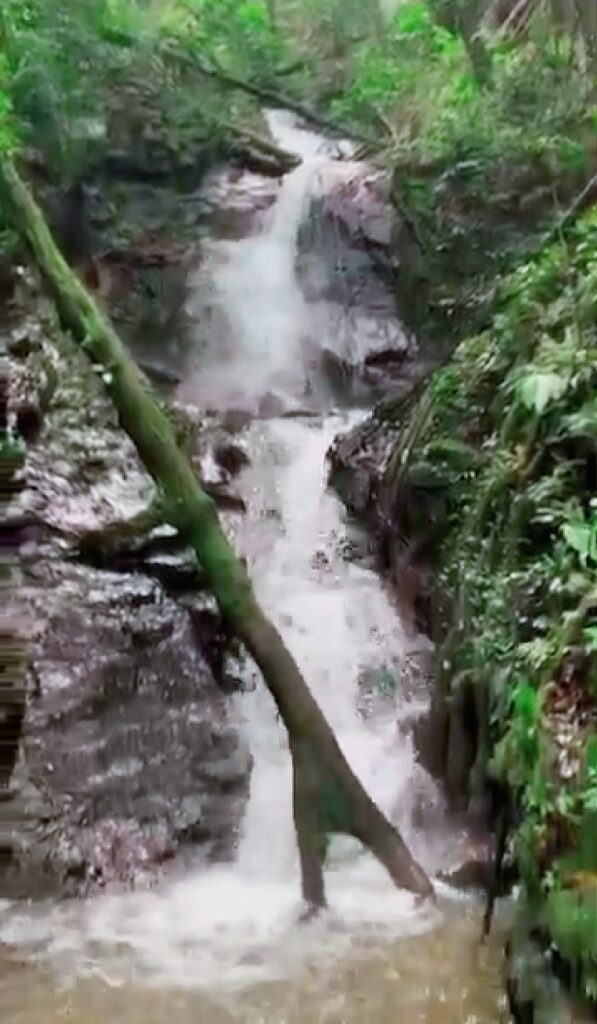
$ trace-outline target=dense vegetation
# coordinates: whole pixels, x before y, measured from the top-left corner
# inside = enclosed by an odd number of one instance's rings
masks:
[[[434,376],[416,410],[396,426],[400,483],[422,469],[437,480],[447,498],[443,537],[434,557],[438,580],[436,633],[441,645],[435,706],[448,762],[459,708],[472,703],[478,736],[463,788],[474,805],[491,773],[506,783],[515,799],[511,849],[522,879],[525,911],[537,932],[554,944],[582,992],[597,1000],[597,588],[597,221],[595,217],[597,20],[587,2],[480,3],[475,0],[408,0],[389,13],[385,5],[349,0],[141,0],[5,0],[0,13],[0,147],[42,162],[51,180],[62,183],[82,178],[109,148],[165,153],[181,165],[221,153],[246,131],[262,133],[261,102],[289,103],[362,138],[364,152],[393,170],[395,201],[402,212],[417,259],[405,292],[417,291],[416,322],[423,333],[451,332],[462,339],[452,360]],[[9,252],[16,240],[3,229],[0,247]]]
[[[592,213],[503,282],[491,326],[460,345],[451,364],[436,374],[400,450],[413,438],[402,480],[425,469],[448,494],[442,540],[436,556],[441,591],[436,628],[441,639],[436,713],[443,721],[444,758],[452,761],[453,784],[473,805],[482,795],[488,768],[516,794],[518,808],[512,842],[534,926],[551,935],[562,955],[573,962],[586,993],[597,996],[597,921],[595,895],[597,864],[597,681],[595,657],[597,594],[595,588],[596,546],[595,486],[597,482],[595,400],[597,364],[597,223]],[[463,779],[454,763],[467,687],[481,732],[475,754]]]
[[[484,71],[481,75],[471,54],[470,30],[464,30],[461,11],[475,8],[475,29],[483,29],[482,11],[515,6],[469,0],[417,0],[400,4],[388,23],[377,0],[368,5],[352,0],[155,0],[70,0],[58,6],[36,0],[6,0],[1,13],[3,113],[11,106],[23,143],[33,140],[64,174],[83,158],[82,150],[100,130],[122,132],[122,119],[138,132],[154,132],[166,143],[183,146],[209,131],[217,133],[249,114],[238,83],[298,100],[308,98],[321,109],[391,147],[394,157],[490,161],[510,149],[578,167],[585,159],[581,144],[569,142],[570,127],[585,114],[597,30],[572,19],[573,33],[555,30],[553,18],[537,16],[523,46],[515,30],[474,38],[473,52],[482,49]]]
[[[514,5],[462,0],[413,0],[396,4],[303,0],[72,0],[56,6],[36,0],[7,0],[0,13],[0,113],[3,140],[19,144],[29,158],[41,159],[48,179],[63,186],[89,177],[108,154],[123,154],[145,166],[206,167],[248,132],[266,133],[259,109],[264,103],[286,103],[316,113],[321,121],[342,126],[364,140],[363,151],[394,169],[394,195],[424,260],[414,289],[408,280],[402,292],[413,301],[412,318],[439,322],[440,333],[485,310],[497,271],[527,248],[532,229],[575,198],[595,164],[595,120],[591,69],[595,59],[595,31],[578,16],[553,18],[560,8],[574,8],[575,0],[553,0],[552,10],[531,1],[523,5],[531,22],[508,26],[507,13]]]

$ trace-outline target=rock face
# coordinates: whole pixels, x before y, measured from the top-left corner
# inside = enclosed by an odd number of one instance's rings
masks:
[[[175,386],[188,343],[189,321],[186,312],[189,276],[201,260],[199,244],[205,218],[212,212],[207,194],[204,198],[202,184],[211,162],[205,155],[188,174],[172,158],[169,163],[153,150],[141,151],[131,148],[128,153],[109,150],[92,160],[84,178],[63,190],[49,185],[35,164],[30,170],[37,196],[64,255],[108,308],[121,336],[129,344],[138,360],[144,360],[148,375],[157,385]]]
[[[426,571],[425,554],[443,520],[444,500],[441,480],[424,472],[424,467],[414,467],[403,473],[399,457],[403,444],[407,443],[408,428],[416,405],[417,383],[430,372],[425,362],[413,362],[395,390],[395,397],[379,403],[370,417],[336,441],[329,453],[330,467],[330,482],[348,508],[367,528],[374,539],[377,562],[386,573],[397,592],[405,619],[425,632],[429,629],[427,605],[432,582]]]
[[[359,163],[343,164],[339,162],[319,171],[314,183],[310,211],[299,232],[298,276],[307,300],[315,305],[319,319],[313,331],[315,338],[326,337],[320,368],[329,380],[337,397],[347,392],[352,402],[361,397],[367,401],[392,391],[417,352],[414,338],[396,316],[395,283],[399,268],[395,233],[399,230],[398,218],[389,200],[389,181],[385,175]]]
[[[572,1000],[565,984],[559,976],[561,968],[553,951],[546,951],[538,940],[538,936],[532,934],[521,914],[512,929],[506,952],[506,983],[511,1013],[516,1024],[588,1024],[595,1019],[594,1007]]]
[[[213,600],[201,591],[173,530],[156,527],[154,486],[142,468],[130,441],[121,431],[93,368],[57,335],[47,319],[34,347],[19,345],[12,363],[13,380],[30,380],[30,392],[36,395],[45,381],[44,402],[38,433],[28,444],[22,493],[8,513],[21,521],[22,584],[12,599],[30,639],[32,660],[18,761],[12,780],[13,798],[1,809],[13,822],[13,863],[4,876],[4,889],[11,893],[80,892],[94,885],[138,880],[183,848],[197,848],[205,858],[226,857],[233,849],[248,790],[251,759],[217,678],[212,639],[222,631]],[[18,420],[20,403],[27,399],[20,384],[11,397],[11,416]],[[141,544],[141,529],[151,539]]]

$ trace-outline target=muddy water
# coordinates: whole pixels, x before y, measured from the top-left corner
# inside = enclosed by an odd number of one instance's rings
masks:
[[[456,913],[448,914],[441,927],[423,936],[382,944],[373,939],[345,951],[340,961],[329,964],[315,959],[286,979],[245,986],[229,991],[200,991],[173,985],[151,987],[131,980],[115,987],[100,978],[79,979],[66,983],[37,968],[0,961],[0,1011],[6,1024],[190,1024],[370,1024],[508,1024],[496,946],[478,947],[479,914],[462,908]]]
[[[480,908],[476,900],[461,897],[438,884],[439,904],[417,906],[409,894],[395,890],[379,865],[352,842],[334,841],[326,878],[330,910],[318,921],[298,927],[299,897],[297,857],[291,820],[290,765],[285,735],[266,690],[247,677],[248,691],[236,701],[255,760],[243,837],[234,864],[186,871],[153,891],[118,893],[76,903],[0,907],[0,939],[12,950],[0,962],[0,1020],[5,1024],[92,1024],[96,1022],[242,1024],[390,1024],[501,1024],[507,1020],[501,985],[501,936],[480,948]],[[371,567],[344,557],[350,537],[340,503],[326,488],[326,452],[336,433],[349,427],[361,412],[336,412],[318,360],[325,346],[353,363],[380,339],[400,346],[403,335],[399,322],[363,308],[336,330],[342,312],[335,297],[332,317],[326,297],[308,302],[295,271],[299,230],[312,202],[337,186],[365,179],[369,169],[337,159],[342,151],[301,130],[284,116],[271,115],[271,127],[281,143],[300,152],[304,163],[283,181],[268,207],[238,239],[213,235],[195,284],[196,358],[189,362],[180,397],[198,407],[239,408],[261,413],[241,438],[252,460],[239,483],[249,511],[235,531],[234,541],[247,558],[258,596],[282,632],[358,775],[432,875],[460,861],[469,838],[452,830],[437,787],[418,765],[406,724],[428,701],[422,668],[429,644],[403,630],[390,596]],[[264,185],[249,178],[229,184],[224,177],[213,184],[232,209]]]

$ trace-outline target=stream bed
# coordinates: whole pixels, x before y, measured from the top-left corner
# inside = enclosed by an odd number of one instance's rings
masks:
[[[268,117],[276,141],[300,154],[304,162],[278,185],[249,175],[231,180],[224,172],[209,184],[225,225],[205,245],[189,308],[196,336],[177,397],[194,408],[240,411],[249,418],[240,440],[249,460],[237,483],[247,510],[230,528],[235,544],[247,560],[258,597],[282,633],[358,775],[432,876],[463,861],[471,837],[451,826],[438,788],[417,763],[407,724],[426,707],[425,661],[430,644],[405,628],[366,551],[366,544],[327,485],[326,454],[335,437],[363,416],[361,399],[345,399],[341,408],[324,367],[358,368],[371,352],[406,351],[413,344],[392,312],[388,290],[366,286],[359,301],[340,255],[326,288],[318,285],[317,231],[306,253],[299,254],[299,235],[313,205],[334,189],[339,196],[369,181],[370,169],[347,160],[347,151],[298,128],[291,118],[274,111]],[[378,863],[350,840],[333,841],[326,878],[330,908],[319,920],[299,926],[299,871],[292,823],[290,763],[285,735],[268,692],[245,669],[244,690],[230,698],[254,758],[249,803],[234,863],[174,870],[168,880],[147,891],[114,892],[86,900],[0,905],[0,1018],[4,1024],[92,1024],[96,1022],[244,1024],[390,1024],[501,1024],[508,1020],[502,977],[503,938],[499,922],[489,942],[480,945],[482,902],[439,883],[437,906],[417,905],[409,894],[396,890]],[[247,228],[245,201],[253,195],[258,213]],[[246,228],[235,237],[230,225],[237,211]]]

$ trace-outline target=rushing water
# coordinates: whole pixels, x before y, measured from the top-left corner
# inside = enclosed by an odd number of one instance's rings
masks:
[[[493,1024],[506,1020],[500,983],[498,945],[479,948],[479,909],[476,902],[441,892],[438,907],[417,907],[409,894],[396,890],[375,860],[350,841],[335,841],[326,877],[331,910],[309,926],[297,926],[299,875],[291,816],[290,765],[285,736],[268,693],[259,685],[236,701],[255,756],[250,802],[235,864],[190,872],[154,890],[26,909],[6,906],[0,918],[0,938],[29,957],[16,967],[0,959],[0,1018],[7,1024],[55,1024],[59,1021],[166,1022],[305,1024],[400,1021],[404,1024]],[[353,766],[378,803],[396,822],[418,857],[432,873],[457,855],[459,839],[445,825],[439,792],[417,763],[404,722],[426,702],[418,666],[427,646],[423,638],[407,636],[376,573],[345,559],[346,529],[340,504],[326,488],[325,454],[336,434],[351,425],[358,413],[335,413],[315,370],[327,312],[306,300],[295,273],[298,230],[311,200],[336,179],[360,172],[354,164],[333,162],[338,151],[277,113],[270,123],[281,144],[298,151],[304,162],[283,181],[275,202],[262,217],[260,229],[239,240],[212,238],[196,282],[194,304],[201,344],[196,364],[189,366],[182,397],[201,406],[260,408],[267,395],[279,414],[254,420],[247,437],[252,462],[240,481],[249,510],[234,539],[247,558],[259,598],[283,634]],[[308,405],[311,416],[286,418],[279,411]],[[347,346],[363,344],[352,330],[345,335]],[[252,187],[249,179],[228,187],[232,192]],[[53,992],[53,971],[62,986]]]

